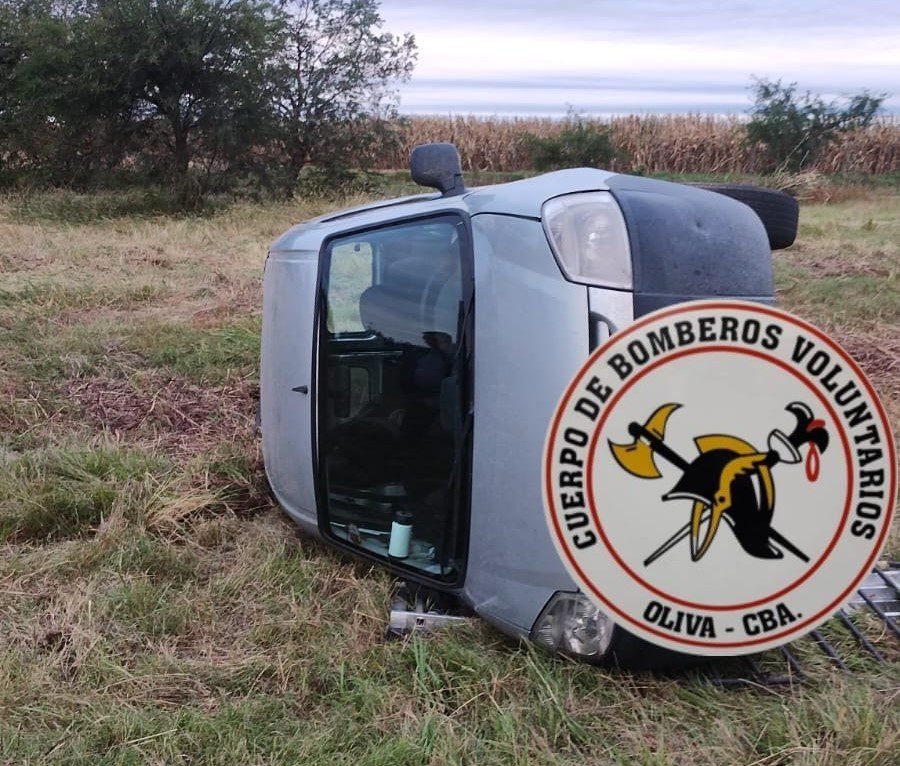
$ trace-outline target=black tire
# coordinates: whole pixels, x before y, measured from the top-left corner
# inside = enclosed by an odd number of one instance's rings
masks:
[[[787,248],[795,241],[798,226],[799,208],[798,201],[785,192],[749,185],[713,184],[700,183],[695,186],[724,195],[748,205],[760,218],[767,233],[771,249],[775,250]]]
[[[708,664],[712,658],[702,656],[685,654],[666,649],[638,637],[616,626],[609,648],[603,658],[603,664],[631,671],[656,671],[663,672],[690,669]]]

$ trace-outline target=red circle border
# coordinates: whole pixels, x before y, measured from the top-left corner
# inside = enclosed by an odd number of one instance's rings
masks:
[[[897,488],[896,456],[893,436],[883,405],[871,384],[857,363],[834,341],[813,325],[784,311],[746,301],[724,301],[710,300],[685,303],[670,309],[660,309],[636,321],[612,336],[617,340],[631,335],[651,322],[701,309],[735,309],[741,311],[751,310],[790,323],[813,335],[830,347],[846,362],[867,391],[882,424],[891,479],[886,518],[880,535],[863,567],[847,588],[823,610],[786,631],[755,640],[712,643],[675,637],[639,622],[623,612],[603,596],[589,580],[571,554],[559,524],[552,493],[549,489],[551,484],[551,452],[547,449],[544,461],[544,484],[551,518],[559,545],[573,569],[601,602],[621,618],[647,632],[672,642],[700,648],[736,649],[770,643],[781,638],[802,635],[802,629],[811,624],[824,614],[836,610],[869,572],[881,550],[889,530]],[[548,433],[547,446],[553,442],[566,405],[584,375],[604,349],[602,344],[592,353],[574,376],[559,403]]]

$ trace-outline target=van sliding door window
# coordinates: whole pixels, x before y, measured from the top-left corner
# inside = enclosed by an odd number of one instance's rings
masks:
[[[326,250],[321,304],[323,333],[319,346],[318,439],[321,529],[342,543],[434,578],[453,581],[462,570],[461,498],[467,477],[468,453],[463,403],[467,389],[466,316],[465,274],[469,273],[464,223],[456,217],[441,217],[383,228],[333,240]]]

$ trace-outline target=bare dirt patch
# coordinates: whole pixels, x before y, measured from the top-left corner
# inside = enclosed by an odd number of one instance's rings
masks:
[[[884,250],[867,250],[855,247],[825,246],[818,243],[811,244],[797,243],[791,250],[788,255],[791,262],[808,270],[814,278],[853,276],[869,276],[892,279],[897,278],[898,267],[897,258]]]
[[[65,393],[94,427],[118,438],[131,441],[151,441],[164,450],[177,456],[195,455],[225,443],[245,442],[253,436],[258,393],[258,385],[242,380],[216,387],[200,386],[180,376],[165,375],[156,371],[140,371],[126,378],[118,378],[102,375],[70,379],[65,385]]]
[[[900,329],[882,325],[876,330],[841,329],[834,331],[836,339],[880,389],[885,397],[900,397]]]

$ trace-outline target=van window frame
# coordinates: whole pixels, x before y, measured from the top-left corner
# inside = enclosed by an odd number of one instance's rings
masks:
[[[333,232],[323,239],[319,253],[315,308],[315,339],[312,350],[312,384],[310,393],[312,458],[318,532],[328,544],[351,555],[380,565],[396,576],[440,590],[457,591],[464,583],[468,563],[473,452],[475,342],[475,272],[473,240],[470,216],[457,208],[417,215],[398,217],[372,225],[348,228]],[[329,341],[326,312],[332,244],[336,240],[413,224],[439,223],[443,221],[456,225],[460,240],[460,259],[463,311],[459,342],[462,367],[461,392],[462,439],[459,447],[457,475],[454,484],[454,507],[452,513],[452,535],[460,555],[456,575],[452,579],[430,575],[422,570],[376,554],[342,539],[333,533],[327,518],[328,500],[319,435],[319,394],[325,383],[326,368],[321,362],[323,350]],[[360,333],[354,340],[366,337],[364,333]]]

